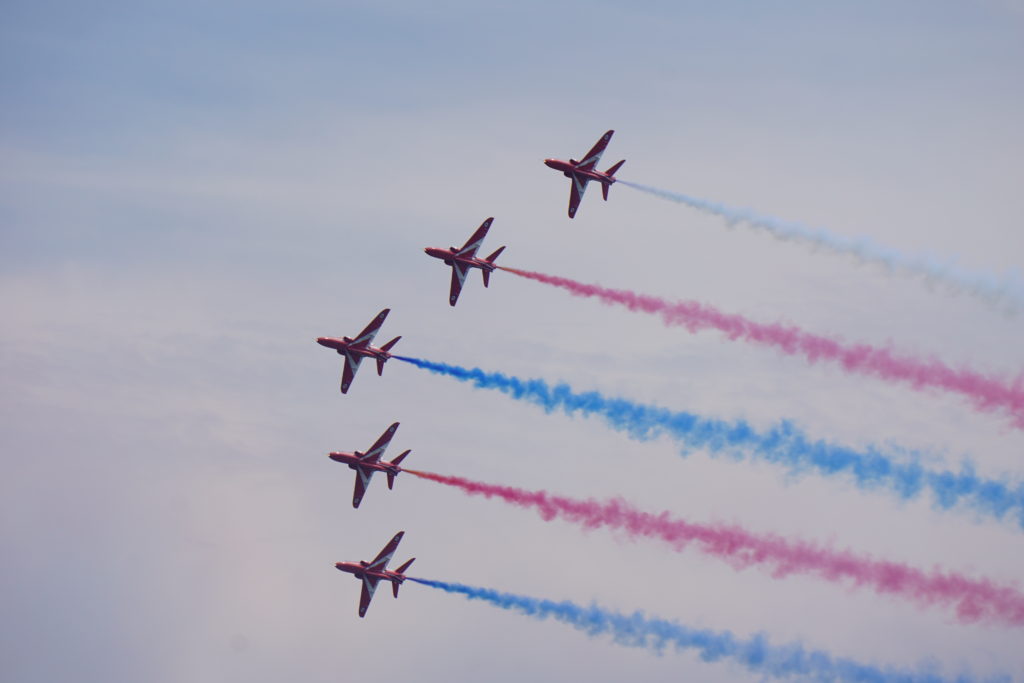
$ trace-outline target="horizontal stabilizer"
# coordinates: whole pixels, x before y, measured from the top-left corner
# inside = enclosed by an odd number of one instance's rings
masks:
[[[400,584],[401,583],[395,582],[392,583],[393,593],[394,597],[397,598],[398,596]]]
[[[396,569],[396,573],[402,574],[411,566],[415,559],[416,558],[410,558],[408,561]]]
[[[601,185],[603,198],[606,202],[608,198],[609,187],[611,187],[607,184],[603,184]]]
[[[392,460],[392,464],[399,465],[404,459],[411,451],[411,449],[404,451]]]
[[[384,352],[389,352],[392,347],[401,339],[401,335],[384,344],[381,348]]]
[[[485,259],[488,263],[493,263],[506,247],[503,246],[499,248]]]
[[[624,164],[625,160],[621,160],[608,169],[605,174],[609,176],[613,176],[621,167]]]

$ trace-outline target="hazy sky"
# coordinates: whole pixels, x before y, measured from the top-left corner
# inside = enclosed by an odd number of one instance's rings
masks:
[[[1024,432],[954,396],[912,390],[704,333],[696,334],[497,272],[486,291],[474,272],[454,310],[446,304],[450,273],[421,248],[461,244],[486,216],[496,216],[483,253],[507,244],[501,263],[673,298],[692,298],[734,312],[1019,378],[1024,367],[1024,317],[832,254],[807,250],[617,185],[606,204],[592,187],[574,221],[566,217],[568,181],[541,165],[543,157],[579,158],[607,128],[617,129],[604,161],[626,159],[621,178],[734,204],[997,274],[1024,268],[1024,7],[1018,2],[520,2],[497,6],[474,2],[5,2],[0,31],[0,436],[4,471],[0,481],[0,675],[9,681],[558,680],[743,681],[752,675],[733,662],[705,663],[691,653],[653,654],[408,583],[396,602],[383,585],[365,619],[356,617],[359,585],[332,563],[371,558],[398,529],[407,531],[396,561],[416,556],[413,574],[676,619],[685,624],[792,641],[869,663],[907,669],[929,661],[943,674],[1024,674],[1019,629],[954,623],[951,614],[802,576],[776,579],[755,568],[739,571],[698,552],[590,532],[404,475],[392,491],[375,479],[359,511],[351,508],[352,472],[325,457],[330,450],[366,449],[393,420],[402,422],[388,455],[412,448],[407,466],[582,497],[621,496],[643,507],[702,522],[717,521],[1020,585],[1024,537],[1018,525],[857,489],[844,479],[789,475],[773,465],[680,452],[670,440],[638,443],[594,420],[553,414],[392,361],[381,379],[365,364],[347,396],[338,394],[339,357],[313,343],[316,336],[354,334],[382,307],[393,308],[379,341],[401,334],[398,353],[550,380],[763,427],[788,417],[814,438],[920,456],[935,469],[972,461],[980,474],[1021,482]]]

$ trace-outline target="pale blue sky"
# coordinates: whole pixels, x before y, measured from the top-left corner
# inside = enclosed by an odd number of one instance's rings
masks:
[[[954,468],[967,455],[986,475],[1020,478],[1024,436],[951,396],[923,394],[703,334],[695,335],[497,273],[486,291],[475,276],[455,309],[447,307],[448,273],[420,250],[461,243],[486,215],[496,216],[486,247],[508,246],[503,263],[670,297],[693,298],[764,321],[787,320],[817,332],[896,347],[1010,376],[1024,368],[1023,318],[831,255],[781,243],[619,186],[605,204],[592,189],[574,221],[566,219],[567,183],[540,163],[545,156],[578,157],[609,127],[617,130],[606,160],[627,159],[621,177],[714,199],[994,272],[1024,268],[1024,10],[1014,2],[704,3],[338,3],[324,2],[9,2],[0,25],[0,444],[2,448],[0,674],[17,681],[550,680],[742,681],[747,671],[684,654],[659,657],[408,584],[397,602],[381,591],[365,621],[356,617],[358,584],[332,568],[333,561],[367,559],[399,528],[418,575],[656,614],[695,625],[791,640],[876,664],[907,668],[930,658],[945,672],[1024,674],[1019,631],[953,624],[945,613],[797,577],[780,580],[651,543],[628,543],[401,476],[393,492],[375,480],[360,510],[351,510],[351,472],[327,461],[326,452],[367,447],[392,420],[402,422],[392,455],[412,447],[408,466],[579,496],[617,496],[697,521],[721,520],[915,563],[1015,581],[1024,562],[1020,529],[857,490],[847,484],[694,454],[681,459],[672,443],[637,444],[595,422],[554,416],[392,362],[379,379],[364,367],[348,396],[338,394],[339,362],[312,338],[356,332],[383,306],[394,309],[382,336],[403,335],[398,352],[548,379],[759,425],[791,417],[812,435],[854,445],[894,443]]]

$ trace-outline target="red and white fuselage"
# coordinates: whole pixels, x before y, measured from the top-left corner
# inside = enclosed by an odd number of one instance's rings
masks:
[[[386,361],[392,357],[390,353],[381,348],[375,347],[369,344],[362,346],[355,344],[355,340],[347,336],[339,338],[331,337],[317,337],[316,342],[325,347],[334,349],[340,354],[344,355],[350,353],[364,358],[369,357]]]
[[[333,452],[329,453],[329,458],[337,462],[348,465],[349,469],[377,472],[387,472],[393,475],[397,475],[402,469],[394,462],[382,462],[367,463],[362,460],[364,454],[358,451],[352,453],[342,452]]]
[[[487,272],[491,272],[498,267],[487,260],[475,257],[460,256],[458,248],[450,247],[446,249],[437,247],[428,247],[423,250],[430,256],[443,260],[445,265],[452,266],[456,263],[468,268],[477,268]]]
[[[345,336],[340,338],[330,337],[317,337],[316,342],[325,347],[334,349],[341,355],[351,355],[363,358],[372,358],[385,361],[391,358],[391,354],[382,348],[377,347],[367,344],[363,346],[356,344],[354,339]]]
[[[567,161],[551,158],[544,160],[545,165],[555,170],[562,172],[564,176],[569,178],[576,177],[583,178],[609,185],[613,184],[616,180],[613,176],[595,169],[580,168],[581,163],[572,159]]]
[[[385,580],[394,583],[401,584],[405,579],[405,575],[392,570],[382,569],[384,570],[373,569],[367,561],[360,561],[358,562],[339,562],[335,563],[335,568],[341,571],[352,574],[358,579],[368,578],[375,581]]]

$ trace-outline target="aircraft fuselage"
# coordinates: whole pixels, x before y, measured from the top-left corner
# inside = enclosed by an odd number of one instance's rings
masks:
[[[327,337],[320,337],[315,340],[319,345],[336,350],[340,354],[348,353],[357,356],[372,358],[381,358],[386,360],[392,357],[390,353],[379,348],[370,345],[364,346],[353,345],[353,340],[348,337],[339,338]]]
[[[459,251],[453,247],[445,249],[434,247],[428,247],[423,250],[428,255],[440,259],[447,265],[451,266],[456,262],[468,267],[472,267],[491,272],[495,270],[496,266],[492,263],[485,260],[474,257],[460,256],[455,252]]]
[[[377,461],[379,462],[365,462],[359,459],[364,455],[358,451],[354,453],[340,452],[333,452],[329,453],[329,458],[334,461],[347,465],[351,469],[356,470],[360,469],[373,471],[399,473],[400,467],[389,462]]]
[[[367,568],[367,562],[338,562],[334,565],[338,570],[355,575],[356,578],[361,579],[365,577],[374,578],[400,584],[406,579],[405,575],[388,570],[373,570]]]
[[[574,163],[556,159],[545,159],[544,164],[550,168],[560,171],[568,178],[575,176],[609,185],[613,184],[616,179],[612,176],[597,170],[587,170],[581,169]]]

